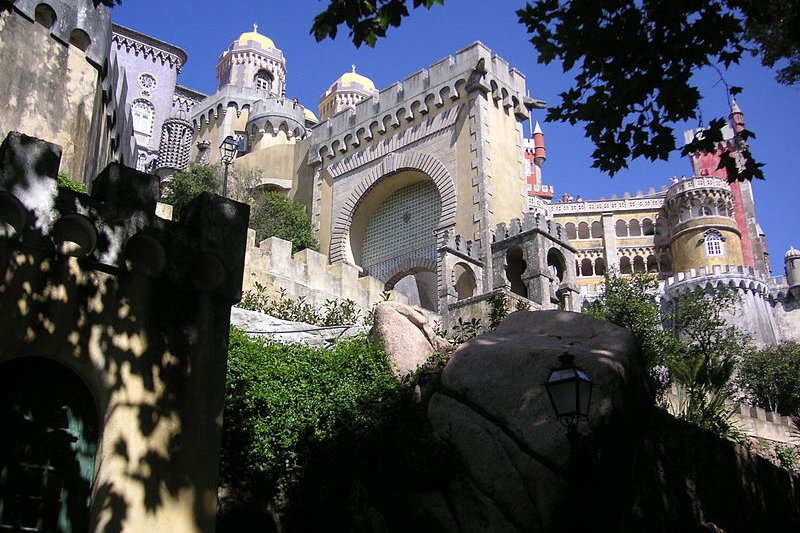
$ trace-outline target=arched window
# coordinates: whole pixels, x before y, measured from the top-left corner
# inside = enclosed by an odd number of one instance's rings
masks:
[[[590,276],[594,275],[592,266],[592,262],[590,259],[586,258],[581,261],[581,267],[580,271],[582,276]]]
[[[82,51],[86,51],[91,43],[91,40],[88,34],[84,31],[76,28],[71,31],[69,39],[69,43]]]
[[[595,273],[597,276],[601,276],[605,275],[606,268],[605,266],[605,262],[603,258],[598,258],[595,260],[594,269]]]
[[[43,26],[48,29],[52,28],[58,18],[54,10],[49,5],[45,4],[39,4],[35,9],[35,21]]]
[[[711,208],[707,205],[701,205],[698,209],[698,216],[713,216],[713,212]]]
[[[602,238],[603,236],[603,228],[601,222],[597,221],[596,221],[591,224],[591,237],[594,238]]]
[[[152,134],[155,115],[155,110],[153,104],[147,100],[143,99],[137,99],[132,103],[131,110],[133,121],[133,128],[138,143],[145,145],[149,144]]]
[[[653,255],[649,255],[647,258],[646,266],[647,270],[647,272],[652,273],[657,273],[658,271],[658,263],[656,257]]]
[[[635,256],[633,262],[633,271],[637,273],[643,273],[646,271],[644,258],[640,256]]]
[[[508,250],[506,257],[507,266],[506,269],[506,275],[509,282],[511,291],[514,293],[527,298],[528,294],[527,288],[521,277],[527,268],[527,264],[524,259],[522,250],[518,245]]]
[[[655,233],[654,225],[651,219],[645,218],[642,222],[642,231],[643,235],[649,236],[650,235],[654,235]]]
[[[723,247],[724,238],[718,230],[707,230],[704,235],[705,239],[706,253],[709,256],[722,256],[724,252],[724,245]]]
[[[589,225],[585,222],[580,222],[578,225],[578,238],[581,239],[588,239],[590,236]]]
[[[566,223],[564,227],[566,232],[567,237],[569,240],[573,240],[577,239],[577,236],[576,227],[574,223],[568,222],[570,223]]]
[[[254,85],[255,89],[268,92],[272,91],[272,86],[274,78],[271,72],[265,69],[260,69],[254,78]]]
[[[474,274],[470,267],[462,263],[459,263],[455,265],[453,272],[454,284],[458,300],[460,300],[471,297],[475,294],[476,288],[476,282]]]
[[[628,230],[626,222],[623,220],[617,220],[615,227],[616,237],[628,237]]]
[[[636,219],[631,219],[628,224],[629,228],[629,236],[641,236],[641,229],[639,221]]]
[[[623,256],[620,260],[620,274],[631,274],[632,272],[631,261],[629,257]]]

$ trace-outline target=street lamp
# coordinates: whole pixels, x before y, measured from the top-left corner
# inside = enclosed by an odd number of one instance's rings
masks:
[[[592,381],[582,369],[574,364],[574,356],[566,352],[559,357],[560,367],[554,368],[545,384],[546,389],[557,418],[567,425],[569,436],[574,437],[577,433],[577,426],[581,418],[587,418],[593,385]]]
[[[229,134],[222,142],[219,148],[220,152],[220,159],[224,166],[223,188],[222,195],[223,197],[227,198],[228,167],[232,162],[235,156],[238,146],[237,139]]]

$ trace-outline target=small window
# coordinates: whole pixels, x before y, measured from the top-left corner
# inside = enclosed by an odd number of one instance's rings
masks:
[[[713,216],[713,212],[711,208],[707,205],[703,205],[699,207],[698,212],[698,216]]]
[[[156,87],[157,83],[155,78],[152,74],[144,73],[138,77],[138,82],[141,88],[147,91],[153,91]]]
[[[274,79],[273,75],[269,71],[262,69],[255,75],[254,80],[254,85],[255,89],[260,91],[271,92],[272,88],[272,83]]]
[[[706,254],[709,256],[723,256],[723,243],[724,239],[718,231],[714,230],[709,230],[705,235]]]

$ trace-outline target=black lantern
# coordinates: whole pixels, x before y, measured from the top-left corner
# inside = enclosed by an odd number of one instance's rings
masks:
[[[228,135],[222,142],[219,148],[220,152],[220,159],[224,166],[223,187],[222,197],[227,197],[228,168],[235,156],[238,148],[238,143],[236,138],[230,135]]]
[[[571,432],[575,431],[580,418],[588,418],[588,414],[593,382],[582,369],[574,364],[574,356],[565,352],[559,357],[560,367],[553,369],[545,385],[551,402],[558,419],[566,423]]]

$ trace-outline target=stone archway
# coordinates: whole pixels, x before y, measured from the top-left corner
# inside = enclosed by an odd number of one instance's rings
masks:
[[[0,441],[0,530],[51,531],[87,531],[89,527],[89,507],[98,437],[98,417],[96,407],[89,390],[79,378],[65,367],[48,359],[27,356],[0,365],[0,422],[7,436]]]
[[[420,260],[408,259],[401,263],[390,272],[385,283],[385,290],[395,290],[406,297],[410,304],[417,305],[431,311],[438,312],[438,290],[437,265],[435,260],[425,259]]]
[[[456,200],[456,193],[454,181],[443,164],[434,157],[423,153],[410,151],[401,153],[390,153],[375,167],[363,177],[343,206],[334,223],[331,239],[330,259],[332,263],[343,262],[358,264],[351,247],[354,218],[366,200],[376,191],[404,173],[418,173],[432,181],[438,191],[441,207],[437,229],[446,229],[455,226]]]

